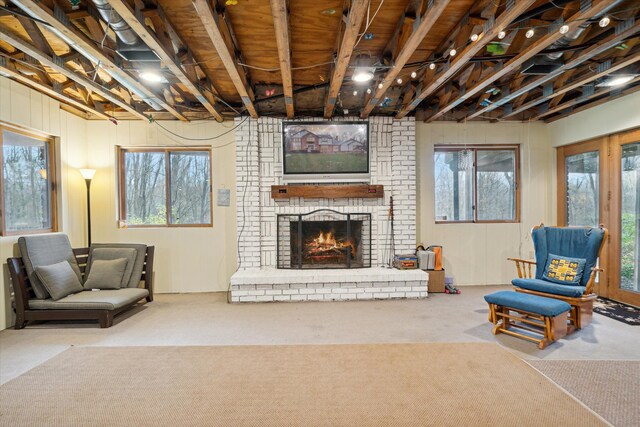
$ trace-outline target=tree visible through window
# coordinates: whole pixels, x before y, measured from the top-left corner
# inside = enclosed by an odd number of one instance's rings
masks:
[[[436,146],[434,155],[435,175],[435,213],[437,222],[500,222],[505,221],[518,222],[518,192],[519,152],[517,146],[488,146],[484,147]]]
[[[53,141],[49,138],[43,137],[0,125],[0,141],[2,149],[1,155],[2,161],[2,176],[0,180],[2,188],[2,195],[0,219],[3,234],[18,234],[28,232],[36,232],[55,231],[55,197],[53,179],[55,175],[52,161]]]
[[[170,149],[160,148],[158,149],[120,149],[120,218],[129,226],[153,226],[208,225],[212,225],[211,206],[211,152],[210,148]]]

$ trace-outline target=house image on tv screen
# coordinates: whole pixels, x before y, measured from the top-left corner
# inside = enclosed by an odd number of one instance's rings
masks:
[[[307,130],[300,130],[289,137],[286,142],[287,144],[286,151],[289,153],[297,153],[301,152],[308,153],[336,153],[341,152],[366,153],[365,141],[361,141],[351,138],[345,140],[341,140],[337,137],[327,134],[316,134]]]

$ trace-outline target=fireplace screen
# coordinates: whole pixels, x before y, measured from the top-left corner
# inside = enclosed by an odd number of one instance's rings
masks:
[[[278,215],[277,222],[278,226],[277,235],[278,260],[277,267],[285,269],[356,268],[371,267],[371,214],[343,213],[327,209],[320,209],[307,214],[293,215]]]

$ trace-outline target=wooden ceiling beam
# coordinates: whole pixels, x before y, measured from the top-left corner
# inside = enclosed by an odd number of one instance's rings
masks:
[[[476,95],[488,86],[503,77],[519,69],[525,62],[539,53],[564,36],[558,30],[552,30],[531,44],[527,49],[505,63],[501,69],[497,70],[489,76],[481,81],[463,94],[461,94],[433,115],[424,120],[428,122],[438,119],[448,112],[468,99]],[[563,23],[569,27],[569,31],[573,31],[587,20],[598,16],[604,13],[621,2],[623,0],[594,0],[591,4],[591,6],[577,12]],[[477,110],[472,116],[476,116],[483,113]]]
[[[191,80],[176,57],[175,53],[168,50],[173,48],[162,43],[153,31],[144,22],[144,17],[140,11],[134,11],[125,0],[109,0],[109,3],[115,12],[117,12],[148,46],[159,56],[163,63],[173,74],[204,107],[210,113],[214,116],[217,121],[222,122],[223,118],[220,112],[215,106],[215,100],[211,94],[200,90],[196,82]]]
[[[253,94],[251,89],[241,74],[235,59],[235,55],[232,55],[226,43],[221,30],[218,16],[216,12],[212,10],[210,2],[206,0],[194,0],[193,3],[209,37],[230,77],[246,108],[252,118],[257,118],[258,114],[253,103]]]
[[[640,31],[640,21],[626,30],[620,32],[616,31],[617,34],[613,34],[601,42],[589,48],[585,51],[568,62],[557,70],[545,76],[540,77],[522,87],[508,96],[500,99],[490,106],[486,108],[490,111],[520,95],[528,92],[534,88],[552,80],[560,75],[565,71],[573,69],[584,62],[616,46],[624,39]],[[502,118],[510,117],[531,108],[568,91],[565,86],[561,90],[555,91],[547,96],[541,96],[526,103],[506,114],[502,115]],[[612,70],[610,69],[605,71],[603,75],[609,74]],[[592,81],[599,77],[592,76],[589,81]],[[575,88],[580,86],[573,84],[569,87]],[[629,62],[632,63],[638,60],[638,58]],[[618,66],[616,70],[623,67]],[[585,81],[583,84],[589,83]]]
[[[624,90],[620,91],[619,88],[607,88],[608,89],[614,89],[606,92],[613,92],[607,97],[600,99],[577,108],[572,109],[565,113],[552,117],[544,121],[548,123],[564,118],[576,113],[583,111],[624,96],[640,91],[640,84],[635,85],[637,86],[632,86]],[[590,96],[589,99],[592,99],[603,94],[606,91],[601,90],[598,96]],[[631,81],[634,83],[639,83],[640,81],[640,77]],[[586,101],[586,98],[581,101]],[[612,91],[618,89],[616,92]],[[536,116],[540,118],[540,115]],[[567,107],[571,108],[572,106]]]
[[[345,28],[337,55],[337,61],[334,67],[327,96],[326,97],[324,109],[324,118],[330,118],[333,114],[334,108],[352,55],[365,14],[368,4],[368,0],[353,0],[349,10]]]
[[[445,69],[441,72],[427,85],[423,91],[419,93],[409,105],[396,114],[396,118],[401,118],[405,116],[419,105],[423,100],[432,95],[446,82],[461,70],[464,66],[468,64],[469,60],[478,53],[514,20],[528,9],[536,0],[521,0],[511,7],[506,9],[501,15],[496,18],[494,23],[490,27],[480,34],[477,41],[470,44],[451,61]]]
[[[534,116],[531,120],[537,120],[562,111],[575,107],[575,106],[596,98],[616,90],[620,90],[620,88],[612,87],[604,87],[599,90],[594,91],[591,95],[583,96],[579,96],[571,100],[550,108]],[[640,82],[640,76],[635,78],[627,84],[631,86],[636,83]]]
[[[56,57],[52,57],[40,51],[35,47],[15,36],[2,25],[0,28],[0,34],[5,42],[31,56],[44,65],[51,68],[55,71],[76,82],[91,91],[95,92],[104,98],[119,106],[133,114],[137,117],[144,120],[149,119],[143,114],[138,112],[136,108],[102,87],[93,81],[81,75],[70,70],[63,66],[64,62],[60,59]]]
[[[38,26],[33,20],[28,18],[21,15],[15,15],[20,23],[29,36],[33,44],[39,49],[43,52],[49,55],[53,55],[54,53],[51,47],[46,38]]]
[[[578,89],[600,78],[629,66],[634,63],[640,61],[640,51],[628,58],[624,58],[611,67],[603,71],[597,73],[591,74],[567,84],[560,89],[546,96],[542,96],[530,101],[509,113],[502,116],[504,118],[510,117],[523,112],[543,103],[560,95],[563,95],[572,90]]]
[[[0,70],[15,80],[62,102],[67,103],[86,112],[93,114],[104,119],[110,119],[110,117],[94,108],[88,105],[78,101],[64,94],[62,90],[58,91],[54,87],[41,82],[38,82],[25,76],[16,69],[15,65],[4,57],[0,57]]]
[[[83,51],[90,55],[92,62],[99,61],[103,69],[114,77],[126,82],[130,86],[136,88],[142,98],[158,105],[170,113],[175,117],[183,121],[189,121],[186,117],[172,106],[167,103],[159,96],[139,82],[137,77],[133,76],[119,66],[99,48],[99,43],[94,42],[72,24],[65,12],[54,3],[54,10],[50,9],[41,2],[34,0],[11,0],[32,15],[45,22],[49,25],[56,31],[77,46]]]
[[[383,97],[388,88],[395,82],[396,78],[400,73],[415,51],[449,4],[451,0],[433,0],[426,12],[415,21],[413,31],[405,43],[395,59],[393,68],[387,72],[381,82],[382,86],[376,89],[376,93],[365,106],[361,114],[362,118],[367,118]],[[524,0],[528,2],[534,0]]]
[[[287,116],[291,120],[294,116],[293,91],[292,73],[291,70],[291,58],[290,37],[288,21],[288,17],[287,0],[270,0],[274,23],[274,27],[278,51],[283,88],[285,105]]]

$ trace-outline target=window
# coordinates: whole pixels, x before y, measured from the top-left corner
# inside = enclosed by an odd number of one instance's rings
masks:
[[[0,157],[2,161],[2,175],[0,179],[0,224],[2,235],[9,235],[56,231],[55,205],[56,201],[54,177],[55,179],[53,138],[24,131],[8,125],[0,124]]]
[[[519,146],[435,146],[434,158],[435,168],[435,214],[436,222],[519,222]]]
[[[119,183],[120,219],[127,227],[144,226],[212,226],[211,183],[211,147],[192,148],[166,148],[132,149],[119,148]]]

